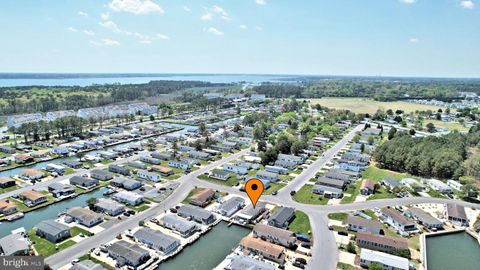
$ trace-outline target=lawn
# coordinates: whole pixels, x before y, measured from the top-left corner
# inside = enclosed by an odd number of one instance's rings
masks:
[[[297,210],[295,212],[295,217],[293,221],[292,221],[287,229],[297,234],[302,234],[311,237],[311,227],[308,215],[301,211]]]
[[[355,201],[355,199],[359,193],[360,191],[361,182],[360,180],[355,182],[355,188],[351,188],[349,184],[347,188],[347,189],[344,193],[350,194],[352,196],[344,196],[341,201],[341,204],[351,203]]]
[[[390,102],[385,102],[375,101],[371,99],[363,98],[322,98],[320,99],[309,99],[311,105],[319,104],[326,107],[337,109],[345,110],[349,110],[355,113],[366,113],[373,114],[379,109],[387,110],[391,109],[394,111],[398,110],[402,110],[408,113],[414,112],[417,110],[423,111],[428,110],[436,111],[440,108],[444,109],[444,108],[437,106],[426,105],[407,102],[400,101]]]
[[[321,205],[325,205],[328,203],[328,199],[321,195],[315,194],[312,191],[312,187],[314,186],[306,184],[299,190],[296,193],[293,197],[294,200],[301,203],[310,204]]]
[[[362,268],[358,268],[349,264],[344,263],[340,262],[338,262],[337,265],[337,269],[344,270],[355,270],[360,269]]]
[[[286,184],[280,183],[270,183],[270,185],[268,189],[264,190],[263,194],[266,195],[270,195],[275,191],[277,191],[286,186]]]
[[[138,212],[141,212],[146,210],[150,208],[150,206],[146,203],[144,202],[136,206],[127,205],[127,208],[134,210]]]
[[[19,187],[15,185],[7,188],[0,188],[0,194],[5,193],[16,190],[16,189]]]
[[[227,186],[235,186],[238,182],[238,181],[235,175],[230,176],[226,181],[214,179],[209,177],[206,175],[201,175],[197,177],[199,178],[199,179],[211,182],[217,184]]]
[[[203,188],[195,188],[191,190],[187,196],[182,202],[183,203],[189,203],[189,198],[194,195],[205,189]]]
[[[408,174],[404,173],[400,173],[384,169],[381,169],[374,166],[371,166],[362,172],[362,175],[363,179],[371,179],[373,182],[378,183],[385,178],[392,178],[398,180],[400,180],[404,178],[411,178],[412,176]]]
[[[92,235],[92,233],[79,227],[75,226],[70,229],[70,231],[71,237],[78,236],[76,235],[82,234],[86,236],[88,236]]]
[[[347,213],[330,213],[329,215],[328,213],[328,218],[334,220],[341,221],[345,221],[347,219],[348,215]]]
[[[387,192],[386,188],[383,186],[380,187],[380,188],[376,190],[374,194],[368,197],[367,200],[372,200],[385,199],[396,198],[395,194]]]
[[[457,130],[463,132],[465,132],[469,130],[469,129],[457,122],[445,122],[437,120],[424,120],[424,124],[425,128],[428,123],[431,123],[435,125],[435,127],[440,127],[449,129],[449,131]]]
[[[46,257],[59,252],[62,250],[67,248],[75,244],[76,242],[70,239],[68,239],[60,243],[55,244],[36,235],[36,231],[33,229],[29,231],[28,230],[28,235],[32,242],[35,249],[39,255]]]

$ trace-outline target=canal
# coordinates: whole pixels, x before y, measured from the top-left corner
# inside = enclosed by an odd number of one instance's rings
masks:
[[[236,225],[228,226],[227,222],[221,222],[195,242],[183,250],[173,258],[161,264],[160,265],[157,270],[210,270],[214,268],[223,261],[228,254],[237,246],[241,239],[250,233],[249,229]]]
[[[64,200],[62,201],[37,210],[28,213],[22,218],[12,222],[3,222],[0,226],[0,238],[1,238],[11,233],[11,231],[18,228],[23,227],[28,231],[37,224],[44,220],[55,219],[60,212],[63,212],[70,208],[78,206],[83,207],[87,205],[86,200],[90,198],[100,198],[104,195],[102,194],[108,189],[104,188],[100,188],[92,192],[83,194],[71,199]]]
[[[426,237],[426,248],[428,268],[427,270],[442,270],[463,269],[480,270],[480,244],[471,236],[464,232],[455,233],[435,236]]]

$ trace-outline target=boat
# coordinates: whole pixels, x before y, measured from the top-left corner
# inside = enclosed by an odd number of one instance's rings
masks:
[[[6,220],[9,221],[14,221],[20,219],[24,217],[24,213],[18,213],[13,215],[12,215],[7,218]]]

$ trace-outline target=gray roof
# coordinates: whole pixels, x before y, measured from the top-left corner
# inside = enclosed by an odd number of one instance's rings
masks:
[[[94,262],[90,260],[86,260],[78,263],[77,263],[70,268],[70,270],[107,270],[102,265],[94,263]]]
[[[258,171],[256,174],[257,177],[260,176],[274,177],[278,177],[279,175],[276,173],[264,171]]]
[[[56,235],[61,233],[65,231],[65,230],[69,230],[69,227],[63,224],[57,222],[53,220],[45,220],[36,225],[35,227],[39,230],[50,235]]]
[[[91,174],[95,174],[103,176],[113,177],[113,174],[109,172],[103,170],[97,169],[95,169],[91,171]]]
[[[28,250],[29,248],[29,242],[25,237],[20,234],[10,234],[0,239],[0,246],[3,255],[9,255],[14,254],[19,251]]]
[[[122,257],[127,259],[127,260],[135,262],[140,260],[141,259],[145,256],[149,254],[149,252],[136,244],[133,244],[122,240],[112,244],[112,245],[108,247],[108,251],[118,254]]]
[[[294,208],[286,207],[280,207],[269,219],[269,221],[274,221],[280,224],[282,224],[286,222],[294,215],[295,211],[295,209]]]
[[[62,183],[56,182],[58,183],[53,183],[48,186],[48,188],[53,189],[59,191],[71,190],[74,188],[70,186]]]
[[[95,220],[100,216],[101,216],[103,220],[103,215],[101,214],[96,213],[88,209],[79,207],[75,207],[68,209],[67,212],[68,215],[80,220],[87,222],[89,222],[93,220]]]
[[[254,258],[243,255],[236,255],[231,257],[231,261],[225,269],[230,270],[274,270],[276,269],[274,265],[254,259]]]
[[[192,205],[187,204],[182,206],[178,209],[178,212],[184,214],[184,215],[193,216],[203,219],[207,219],[212,215],[213,215],[210,211],[203,209],[203,208]]]
[[[257,223],[259,224],[256,224],[253,230],[255,232],[266,235],[269,235],[273,237],[278,239],[289,240],[294,240],[295,238],[294,233],[290,231],[271,226],[269,225],[263,224]]]
[[[447,204],[447,212],[448,216],[451,216],[463,219],[467,219],[466,213],[464,207],[456,204]]]
[[[145,227],[141,228],[132,235],[137,239],[141,241],[144,240],[150,243],[153,243],[155,246],[160,247],[163,249],[166,249],[171,245],[176,242],[180,242],[177,239],[171,236],[165,234],[159,231],[154,230],[149,228]]]
[[[228,211],[232,209],[238,209],[239,206],[244,204],[245,202],[246,201],[242,198],[238,197],[233,197],[221,204],[220,209],[225,210],[223,211]]]
[[[159,220],[162,222],[166,224],[168,224],[177,230],[177,231],[182,233],[187,232],[196,227],[196,225],[194,222],[186,220],[175,215],[165,215]]]
[[[244,215],[251,216],[255,216],[259,214],[261,212],[265,210],[265,207],[266,203],[262,202],[258,202],[256,206],[257,207],[253,207],[253,205],[250,205],[243,209],[240,213]]]
[[[381,180],[383,181],[381,182],[387,183],[389,186],[394,187],[400,187],[401,185],[399,181],[395,179],[391,178],[385,178]]]
[[[442,221],[439,220],[423,210],[418,208],[413,207],[411,208],[410,208],[406,211],[408,212],[415,217],[421,222],[425,224],[442,224]]]
[[[346,224],[357,225],[365,227],[377,228],[380,229],[382,228],[382,224],[380,222],[366,219],[353,216],[349,215],[347,218],[347,220],[345,222]]]
[[[317,182],[316,183],[316,184],[323,185],[331,185],[341,187],[345,185],[345,182],[341,180],[334,179],[323,177],[319,177]]]
[[[123,204],[121,204],[111,199],[105,199],[101,198],[103,199],[99,199],[95,206],[100,208],[102,209],[109,210],[113,211],[119,208],[124,208]]]

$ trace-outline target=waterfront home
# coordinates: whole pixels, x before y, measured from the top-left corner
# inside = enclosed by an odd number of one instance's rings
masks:
[[[53,243],[57,243],[62,241],[70,237],[70,228],[67,226],[63,224],[57,222],[53,220],[44,220],[35,226],[36,228],[36,235],[37,235]]]
[[[241,175],[245,175],[247,174],[249,169],[248,168],[243,166],[239,166],[232,164],[228,163],[223,166],[223,170],[226,171],[235,173]]]
[[[94,179],[100,180],[101,181],[105,181],[113,179],[114,175],[111,173],[110,172],[99,169],[95,169],[90,171],[90,177]]]
[[[381,180],[380,184],[384,186],[390,188],[388,189],[392,190],[396,188],[401,188],[402,186],[399,181],[392,178],[385,178]]]
[[[301,157],[293,155],[281,154],[279,154],[277,158],[277,160],[294,163],[298,165],[302,164],[304,161],[305,160]]]
[[[16,149],[14,149],[14,148],[3,145],[0,145],[0,152],[1,152],[9,154],[14,154],[16,153]]]
[[[224,181],[228,180],[230,178],[230,174],[227,172],[223,170],[213,169],[209,177],[212,178]]]
[[[67,147],[63,146],[61,146],[53,148],[51,152],[59,156],[64,156],[69,154],[70,152],[70,151]]]
[[[372,180],[368,179],[364,179],[361,184],[360,190],[360,194],[367,196],[373,194],[375,190],[375,184]]]
[[[137,170],[137,176],[142,179],[149,180],[153,182],[160,182],[161,180],[161,178],[159,174],[152,172],[151,172],[144,170]]]
[[[187,237],[191,235],[195,232],[197,231],[197,227],[196,223],[179,217],[175,215],[171,215],[167,214],[168,215],[165,215],[158,221],[159,225],[165,228],[169,229],[183,237]]]
[[[295,209],[290,207],[278,207],[276,211],[268,220],[268,225],[283,229],[287,228],[292,219],[295,217]]]
[[[401,234],[406,234],[410,232],[414,232],[418,230],[414,222],[409,221],[402,213],[392,208],[382,208],[381,210],[381,214],[384,222],[388,223],[388,224],[394,228]]]
[[[5,256],[25,256],[29,255],[30,249],[30,242],[26,237],[19,233],[12,233],[0,239],[0,255]]]
[[[144,164],[144,163],[133,161],[127,162],[128,166],[144,170],[147,169],[147,165]]]
[[[193,158],[201,160],[207,161],[211,160],[210,154],[203,152],[193,150],[188,152],[190,158]]]
[[[409,259],[401,257],[373,250],[362,248],[360,254],[360,266],[367,268],[369,268],[370,264],[375,263],[379,264],[386,270],[408,270],[412,268],[410,268]]]
[[[285,253],[284,255],[285,248],[281,246],[264,241],[258,238],[254,238],[249,236],[245,236],[240,242],[240,247],[245,254],[248,255],[258,256],[264,259],[273,261],[282,265],[285,263]]]
[[[119,202],[127,204],[133,206],[135,206],[143,202],[144,201],[144,197],[136,193],[128,191],[121,191],[117,193],[115,193],[111,198]]]
[[[65,161],[61,163],[66,166],[74,169],[78,169],[83,167],[83,163],[77,160],[67,160],[69,161]]]
[[[429,179],[425,181],[431,188],[444,194],[450,194],[453,192],[451,187],[445,183],[439,180],[435,179]]]
[[[266,203],[262,202],[258,202],[254,208],[253,204],[248,206],[242,210],[234,217],[236,221],[243,224],[247,224],[255,220],[262,214],[266,211]]]
[[[234,214],[241,209],[242,209],[245,204],[245,200],[243,198],[237,197],[232,197],[221,204],[220,206],[217,210],[217,212],[224,216],[229,217],[230,217]]]
[[[120,177],[117,177],[111,181],[110,184],[111,185],[113,186],[122,188],[129,191],[134,190],[141,187],[143,184],[142,182],[129,178],[128,179]]]
[[[465,209],[464,207],[456,204],[453,204],[447,203],[445,209],[445,216],[449,222],[456,226],[461,226],[466,227],[469,225],[469,221],[466,214]]]
[[[159,173],[163,176],[169,176],[174,174],[174,173],[173,169],[163,166],[156,165],[152,165],[151,167],[152,171],[155,171]]]
[[[69,183],[72,185],[87,188],[91,188],[97,186],[99,183],[99,181],[95,179],[78,176],[74,176],[69,179]]]
[[[315,183],[318,185],[326,186],[342,190],[346,187],[346,182],[339,180],[323,177],[319,177],[317,182]]]
[[[263,240],[289,248],[293,248],[296,244],[296,238],[294,233],[290,231],[263,224],[257,223],[253,229],[253,234],[254,236]]]
[[[275,173],[264,171],[258,171],[256,174],[256,178],[263,181],[264,180],[271,182],[275,182],[279,181],[279,175]]]
[[[312,188],[312,193],[323,195],[327,198],[342,198],[343,196],[343,190],[329,186],[328,186],[321,184],[316,183]]]
[[[95,203],[95,209],[109,215],[110,216],[116,216],[124,212],[125,212],[125,206],[111,199],[106,199],[100,198],[102,199],[98,199],[97,203]]]
[[[142,264],[147,261],[150,257],[150,252],[147,250],[142,248],[136,244],[132,243],[122,240],[121,240],[114,243],[107,247],[108,255],[116,260],[119,267],[126,265],[136,267]]]
[[[409,254],[408,240],[403,238],[399,238],[373,234],[369,232],[358,232],[356,235],[356,241],[357,245],[361,248],[365,248],[383,252],[388,252],[386,253],[394,254],[398,252],[404,252]]]
[[[46,166],[45,170],[49,172],[55,172],[59,174],[63,174],[65,171],[65,167],[64,167],[60,165],[51,163]]]
[[[25,191],[21,193],[18,196],[23,202],[26,206],[30,207],[34,206],[47,202],[47,196],[35,191]]]
[[[288,169],[283,167],[277,166],[266,165],[265,167],[265,171],[278,174],[281,174],[285,175],[289,173]]]
[[[38,150],[31,153],[31,156],[35,158],[43,158],[47,157],[50,153],[50,150],[46,149],[42,149],[44,150]]]
[[[180,241],[174,237],[165,234],[159,231],[154,230],[150,228],[143,227],[136,231],[133,235],[135,240],[144,244],[149,248],[157,250],[161,252],[165,255],[169,254],[176,250],[180,245]]]
[[[260,261],[254,258],[248,256],[242,255],[233,255],[226,258],[230,260],[225,268],[225,270],[274,270],[277,268],[272,264],[270,264],[266,262]]]
[[[100,223],[103,221],[103,215],[101,214],[96,213],[88,209],[80,207],[75,207],[68,209],[66,213],[65,222],[69,222],[74,221],[78,223],[87,227],[91,227]]]
[[[94,262],[90,260],[83,260],[85,261],[81,261],[73,265],[69,270],[108,270],[105,268],[101,265]]]
[[[3,176],[1,177],[0,178],[0,188],[6,188],[15,186],[16,184],[15,180],[9,177],[5,177]]]
[[[429,229],[442,229],[443,227],[443,222],[421,209],[413,207],[412,207],[405,211],[406,215],[416,220],[420,224]]]
[[[19,177],[26,180],[38,180],[44,177],[45,177],[45,175],[42,171],[34,169],[25,169],[20,173]]]
[[[182,205],[178,210],[178,215],[185,218],[190,218],[195,221],[199,223],[205,224],[207,225],[212,223],[216,220],[215,215],[211,213],[211,212],[204,209],[203,208],[192,205]]]
[[[421,183],[415,179],[411,178],[404,178],[399,182],[404,185],[410,188],[416,192],[426,192],[428,191],[426,187]]]
[[[13,214],[17,212],[17,208],[15,204],[10,202],[11,201],[4,200],[0,200],[0,214],[5,216]]]
[[[127,168],[119,165],[111,164],[108,166],[108,170],[113,173],[116,173],[121,174],[126,176],[130,175],[130,169]]]
[[[54,183],[53,183],[48,186],[48,190],[53,196],[57,198],[60,197],[67,196],[71,195],[75,193],[75,189],[72,187],[68,185],[58,182]]]
[[[447,180],[447,184],[451,187],[457,190],[457,191],[461,191],[463,185],[457,181],[453,180],[449,179],[451,180]]]
[[[357,217],[349,215],[345,221],[344,222],[347,226],[348,231],[361,232],[369,232],[375,234],[383,234],[382,224],[380,222]]]
[[[140,161],[151,164],[155,164],[156,165],[161,164],[161,160],[159,159],[145,156],[141,156],[140,159]]]
[[[190,164],[186,162],[174,160],[171,160],[167,162],[170,167],[182,169],[182,170],[186,171],[190,170]]]
[[[189,198],[189,203],[196,206],[204,207],[210,203],[215,197],[215,191],[214,191],[211,189],[204,189],[199,192],[193,195]]]

